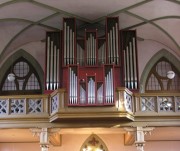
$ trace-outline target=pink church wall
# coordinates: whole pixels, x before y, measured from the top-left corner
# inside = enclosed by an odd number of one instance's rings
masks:
[[[56,147],[50,146],[49,151],[79,151],[81,146],[85,140],[89,137],[89,135],[83,134],[69,135],[71,134],[64,134],[62,137],[62,146],[58,147]],[[123,134],[99,134],[98,136],[102,139],[110,151],[136,151],[136,149],[135,145],[129,146],[124,146],[124,139]],[[179,151],[180,145],[179,141],[149,141],[151,142],[146,142],[146,144],[144,148],[145,151]],[[0,143],[0,151],[40,151],[39,143]]]

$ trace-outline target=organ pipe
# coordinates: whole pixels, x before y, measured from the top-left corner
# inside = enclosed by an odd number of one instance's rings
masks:
[[[86,60],[88,66],[89,65],[95,65],[96,63],[96,54],[97,56],[96,51],[96,44],[97,46],[96,41],[96,37],[92,34],[94,33],[90,33],[89,36],[87,33],[88,38],[87,36],[86,45],[86,50],[87,62]]]
[[[137,66],[136,63],[136,48],[135,43],[136,45],[135,40],[135,38],[133,38],[133,49],[134,63],[134,70],[135,80],[134,78],[135,82],[135,89],[137,89],[137,74],[136,69],[137,71],[136,66]]]
[[[49,51],[50,43],[50,38],[48,35],[47,40],[47,56],[46,60],[47,58],[46,72],[47,73],[46,76],[46,89],[49,90],[49,55],[50,57],[49,53],[50,49]]]
[[[118,28],[118,24],[116,22],[115,27],[115,34],[116,40],[115,38],[116,44],[116,63],[119,64],[119,53],[118,40],[118,31],[119,33]]]
[[[107,19],[107,30],[106,28],[107,32],[106,30],[107,34],[107,47],[108,59],[108,63],[110,64],[114,64],[118,65],[119,63],[119,54],[118,39],[118,22],[117,18],[112,19],[111,17],[111,19]]]
[[[64,65],[66,65],[66,52],[67,54],[66,45],[67,40],[66,37],[66,31],[67,33],[66,28],[67,30],[66,26],[66,22],[64,22]]]
[[[47,34],[46,41],[47,45],[46,43],[46,90],[54,90],[58,88],[59,88],[59,67],[60,69],[59,62],[60,61],[59,59],[60,43],[59,45],[60,37],[60,32],[48,32]]]
[[[78,80],[77,75],[72,67],[70,67],[69,70],[69,104],[73,104],[71,105],[79,103],[78,102],[78,92],[77,94],[78,90],[77,92],[78,86]]]
[[[121,36],[123,40],[123,48],[122,48],[124,51],[124,74],[125,72],[124,77],[125,86],[130,89],[137,89],[138,87],[137,78],[138,80],[137,69],[137,64],[136,51],[137,53],[136,46],[135,31],[121,31]]]
[[[130,57],[130,72],[131,86],[132,90],[134,87],[134,81],[133,68],[133,62],[132,49],[132,44],[133,43],[129,42],[129,51],[130,55],[129,53]]]
[[[53,41],[51,41],[51,48],[50,61],[51,59],[50,67],[51,71],[50,69],[50,90],[53,90],[53,58],[54,60],[53,55],[54,48],[53,45]]]
[[[114,82],[113,76],[113,72],[112,67],[108,72],[105,77],[105,87],[106,85],[105,90],[105,94],[106,92],[105,97],[105,101],[108,105],[108,102],[110,104],[114,102],[114,86],[113,82]]]

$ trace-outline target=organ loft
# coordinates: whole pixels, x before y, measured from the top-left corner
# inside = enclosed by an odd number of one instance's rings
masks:
[[[84,29],[84,35],[79,37],[76,27],[76,18],[63,18],[63,29],[59,32],[47,32],[46,41],[46,55],[45,78],[45,88],[47,93],[59,88],[66,88],[68,105],[71,106],[93,106],[112,105],[115,103],[116,95],[116,87],[125,87],[133,91],[137,91],[139,87],[138,82],[138,71],[136,34],[136,30],[119,30],[119,17],[107,17],[103,36],[98,36],[98,30],[90,27],[89,29]]]

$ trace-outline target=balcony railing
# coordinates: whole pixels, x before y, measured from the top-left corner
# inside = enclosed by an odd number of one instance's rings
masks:
[[[42,117],[43,115],[45,116],[49,115],[49,112],[48,95],[18,95],[14,96],[0,96],[0,118],[9,117],[9,118],[14,117],[12,118],[27,117],[31,117],[35,116],[38,117],[38,115]]]
[[[48,119],[48,121],[53,122],[54,119],[62,118],[66,118],[73,117],[74,119],[78,118],[93,118],[100,117],[107,118],[105,117],[112,118],[116,119],[122,117],[129,118],[132,122],[134,119],[134,117],[138,117],[140,116],[145,118],[147,116],[176,116],[180,117],[180,93],[143,93],[145,94],[137,93],[133,93],[126,88],[117,88],[116,94],[115,98],[116,102],[113,106],[90,106],[92,107],[86,106],[74,106],[72,107],[68,106],[68,103],[65,89],[55,90],[52,94],[48,95],[32,95],[0,96],[0,119],[13,118],[13,119],[24,118],[33,118],[35,117]]]
[[[136,115],[142,114],[147,115],[157,115],[155,114],[162,115],[180,115],[180,93],[151,93],[137,94],[138,93],[134,94],[135,105],[134,107]]]

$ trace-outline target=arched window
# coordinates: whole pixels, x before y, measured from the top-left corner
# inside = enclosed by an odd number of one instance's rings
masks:
[[[42,87],[40,81],[40,79],[36,71],[32,65],[23,57],[19,57],[15,62],[14,61],[4,75],[0,88],[0,93],[3,95],[9,95],[30,94],[38,94],[42,93]],[[15,75],[15,79],[14,81],[10,81],[8,80],[8,76],[11,72],[12,73]]]
[[[179,91],[180,89],[180,74],[173,64],[165,58],[163,57],[157,61],[154,65],[150,71],[148,75],[148,77],[146,81],[145,89],[146,93],[148,91],[154,92],[153,91],[172,91]],[[168,79],[167,76],[167,72],[169,71],[174,71],[175,73],[175,77],[172,79]]]

